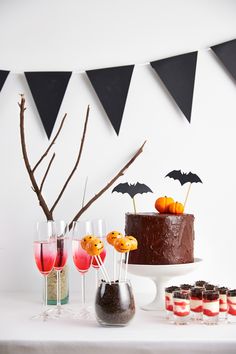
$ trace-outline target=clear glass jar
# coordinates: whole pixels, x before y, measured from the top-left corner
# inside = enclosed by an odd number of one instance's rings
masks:
[[[109,283],[102,280],[99,284],[96,294],[95,305],[95,311],[97,320],[99,324],[106,326],[126,326],[131,320],[134,316],[135,312],[135,303],[132,289],[130,281],[113,282]]]

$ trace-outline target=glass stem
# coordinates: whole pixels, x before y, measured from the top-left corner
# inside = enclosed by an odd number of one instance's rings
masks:
[[[47,275],[44,275],[44,305],[43,303],[44,312],[48,311],[47,310]]]
[[[82,274],[82,285],[81,287],[82,291],[82,295],[81,293],[82,297],[82,303],[83,307],[85,304],[85,276],[86,275]]]
[[[61,305],[61,295],[60,297],[61,293],[61,271],[59,270],[55,271],[57,272],[57,308],[60,309]]]

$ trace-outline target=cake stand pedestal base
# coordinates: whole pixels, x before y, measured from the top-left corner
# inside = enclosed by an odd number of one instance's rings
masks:
[[[153,301],[149,304],[145,305],[140,308],[144,309],[142,310],[151,311],[165,310],[165,287],[167,286],[167,282],[174,278],[174,277],[181,276],[185,275],[197,269],[203,260],[199,258],[195,258],[193,263],[180,264],[160,265],[141,265],[129,264],[128,268],[128,272],[135,275],[140,276],[151,278],[155,284],[156,288],[156,295]]]

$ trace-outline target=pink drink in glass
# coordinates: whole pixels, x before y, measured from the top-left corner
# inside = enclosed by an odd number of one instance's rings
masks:
[[[52,241],[35,241],[34,244],[34,253],[36,264],[40,272],[44,275],[48,275],[52,270],[54,266],[56,257],[56,253],[55,240],[50,240]]]
[[[55,269],[58,270],[62,270],[66,263],[68,255],[67,251],[67,247],[66,242],[67,242],[67,238],[60,238],[58,239],[57,240],[57,253],[56,260],[54,266]]]
[[[91,265],[92,259],[93,258],[89,255],[87,253],[81,246],[81,240],[79,239],[73,239],[72,242],[72,248],[73,260],[75,265],[79,272],[84,273],[88,271]]]
[[[101,266],[96,262],[98,261],[94,258],[96,257],[93,257],[92,261],[92,265],[94,268],[98,268]],[[106,249],[104,248],[100,255],[102,261],[103,263],[106,257]]]

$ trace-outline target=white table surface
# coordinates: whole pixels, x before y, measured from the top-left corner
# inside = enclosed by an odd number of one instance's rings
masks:
[[[69,354],[75,353],[84,354],[104,354],[108,353],[117,354],[168,353],[172,354],[179,353],[186,353],[190,354],[201,353],[236,353],[236,324],[221,324],[214,326],[209,326],[201,324],[192,324],[184,326],[178,326],[168,323],[164,318],[164,313],[146,312],[138,309],[135,318],[127,327],[118,328],[104,327],[99,326],[95,320],[90,322],[70,319],[50,320],[46,322],[31,319],[31,316],[39,312],[41,308],[37,294],[6,293],[0,295],[0,354],[13,354],[44,353]],[[69,306],[76,311],[77,304],[73,301]]]

